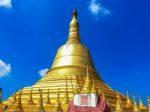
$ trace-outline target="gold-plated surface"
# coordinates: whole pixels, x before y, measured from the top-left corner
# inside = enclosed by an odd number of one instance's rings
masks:
[[[88,65],[94,69],[93,63],[89,52],[87,48],[83,45],[81,44],[79,36],[79,24],[76,18],[77,14],[77,13],[74,9],[72,15],[73,15],[72,19],[70,23],[69,34],[68,39],[66,43],[66,44],[59,48],[58,52],[57,53],[54,61],[52,65],[52,68],[60,67],[65,66],[79,66],[83,67]]]
[[[90,93],[90,92],[92,88],[92,80],[90,79],[89,72],[89,66],[87,66],[87,75],[86,75],[84,83],[81,91],[79,92],[82,93]]]
[[[79,93],[88,93],[92,91],[95,92],[99,91],[98,92],[103,95],[103,96],[110,105],[111,106],[111,110],[120,109],[126,110],[126,104],[130,103],[126,97],[121,94],[117,95],[118,93],[110,88],[110,87],[101,80],[100,76],[96,71],[93,64],[89,51],[82,43],[81,45],[79,34],[79,24],[77,20],[77,14],[76,10],[73,10],[72,16],[73,16],[71,21],[70,24],[69,33],[67,42],[62,46],[61,46],[57,52],[56,56],[53,63],[51,67],[45,76],[40,80],[33,85],[32,86],[23,88],[20,94],[20,91],[17,92],[10,97],[5,101],[3,103],[8,106],[8,109],[16,109],[14,108],[22,109],[22,111],[29,112],[36,112],[40,111],[44,112],[53,112],[62,111],[66,112],[68,105],[69,101],[73,101],[73,95]],[[134,108],[131,108],[136,110],[136,105],[134,102]],[[120,107],[120,103],[121,101],[121,105]]]
[[[139,109],[135,96],[133,94],[134,104],[134,110],[132,111],[136,112],[140,112]]]
[[[43,96],[42,91],[43,90],[39,89],[39,97],[38,102],[35,107],[35,112],[44,112],[45,111],[43,105]]]
[[[140,101],[139,108],[141,111],[146,111],[147,109],[147,108],[144,104],[142,100],[141,96],[139,96]]]
[[[150,97],[147,98],[148,102],[148,112],[150,112]]]
[[[116,108],[115,112],[123,112],[122,104],[121,101],[119,93],[117,95]]]
[[[126,104],[126,108],[130,110],[131,109],[133,108],[133,104],[131,100],[128,92],[127,91],[127,96],[125,97],[127,97],[126,101],[127,99]]]
[[[58,94],[55,107],[54,110],[55,112],[59,112],[63,111],[61,106],[60,97],[59,99],[60,95],[60,90],[58,88]]]
[[[80,43],[79,32],[79,24],[76,18],[77,17],[77,13],[75,9],[74,9],[72,13],[72,19],[70,23],[69,36],[67,42],[67,44],[79,44]]]
[[[17,112],[24,112],[21,101],[22,93],[22,89],[19,93],[17,101],[16,100],[14,111]]]

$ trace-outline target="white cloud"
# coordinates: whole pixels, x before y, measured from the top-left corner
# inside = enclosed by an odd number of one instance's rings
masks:
[[[8,75],[11,71],[11,65],[10,64],[6,64],[4,61],[0,60],[0,77],[2,77]]]
[[[47,68],[43,69],[42,69],[37,72],[39,73],[41,77],[44,77],[48,71],[50,69]]]
[[[111,13],[107,8],[103,7],[100,3],[95,0],[91,0],[89,4],[88,8],[91,14],[95,16],[101,15],[105,16],[106,15],[112,14]]]
[[[8,8],[12,8],[12,1],[10,0],[0,0],[0,7]]]

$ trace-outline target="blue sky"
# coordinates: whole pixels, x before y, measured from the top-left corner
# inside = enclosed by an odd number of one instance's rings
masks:
[[[150,6],[149,8],[150,1],[146,0],[82,0],[65,0],[61,1],[53,0],[0,0],[0,87],[4,89],[3,99],[5,99],[11,95],[15,91],[25,86],[28,86],[33,84],[41,78],[41,74],[47,70],[51,65],[55,56],[57,49],[66,41],[68,33],[68,26],[71,19],[71,13],[74,7],[78,10],[78,19],[80,23],[80,36],[83,44],[84,44],[89,48],[96,68],[103,80],[107,83],[114,89],[124,94],[128,90],[131,95],[134,93],[137,97],[141,94],[146,104],[146,97],[150,95],[150,89],[149,85],[150,75],[150,17]]]

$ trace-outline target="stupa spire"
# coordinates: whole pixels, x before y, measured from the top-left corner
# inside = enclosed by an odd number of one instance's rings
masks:
[[[147,97],[148,105],[148,112],[150,112],[150,97]]]
[[[127,90],[126,102],[126,107],[127,109],[131,109],[133,106],[132,102],[129,95],[128,91]]]
[[[69,104],[70,100],[69,101],[68,90],[68,86],[67,79],[67,75],[66,77],[66,89],[64,99],[63,103],[68,104]]]
[[[43,102],[43,98],[42,91],[43,90],[39,89],[40,98],[39,99],[36,109],[37,112],[44,112]]]
[[[29,93],[29,96],[28,105],[33,105],[34,103],[33,104],[32,94],[33,88],[31,86],[31,89]]]
[[[48,87],[47,94],[47,99],[46,104],[49,105],[51,104],[50,97],[49,93],[50,95],[49,89]]]
[[[16,91],[13,96],[12,103],[12,105],[14,105],[16,101]]]
[[[58,91],[56,103],[54,111],[57,112],[63,112],[61,105],[60,98],[60,89],[58,89]]]
[[[77,20],[77,12],[75,8],[72,13],[72,19],[70,23],[69,34],[67,42],[69,44],[75,44],[80,43],[79,32],[79,24]]]
[[[21,99],[22,93],[22,89],[19,93],[17,101],[15,107],[15,112],[24,112],[22,106]]]
[[[134,105],[133,110],[133,112],[139,112],[139,109],[137,103],[136,98],[133,94]]]
[[[67,112],[68,106],[68,105],[70,102],[68,90],[68,79],[67,75],[65,80],[66,84],[66,88],[63,101],[62,102],[62,108],[64,112]]]
[[[102,95],[102,89],[100,87],[98,90],[99,95]]]
[[[102,91],[102,96],[105,100],[106,96],[103,90]]]
[[[121,94],[117,93],[117,99],[116,104],[116,108],[115,112],[122,112],[123,111],[121,103],[120,95]]]
[[[142,100],[141,96],[139,96],[140,101],[139,108],[141,111],[146,111],[147,109]]]
[[[91,87],[91,82],[89,72],[89,66],[87,66],[86,73],[86,75],[83,87],[81,92],[84,93],[90,93]]]
[[[93,93],[97,93],[97,91],[95,85],[94,78],[93,80],[93,84],[91,92]]]

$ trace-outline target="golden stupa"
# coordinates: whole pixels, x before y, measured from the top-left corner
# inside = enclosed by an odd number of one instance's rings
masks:
[[[104,82],[101,79],[95,68],[88,49],[81,43],[79,33],[79,24],[77,20],[77,14],[76,10],[73,10],[72,15],[72,19],[70,23],[69,33],[68,38],[65,44],[61,46],[58,50],[55,58],[53,63],[51,67],[45,76],[40,80],[33,85],[29,87],[25,87],[15,93],[5,101],[4,102],[0,101],[0,106],[3,110],[1,111],[12,112],[62,112],[67,112],[68,103],[73,100],[73,96],[75,93],[86,92],[90,92],[90,91],[94,92],[99,91],[100,94],[103,94],[110,107],[112,112],[114,111],[117,112],[138,112],[143,111],[147,112],[148,108],[144,105],[141,99],[140,100],[140,105],[138,106],[134,96],[134,103],[131,99],[128,93],[126,97],[120,93],[113,90]],[[150,100],[148,100],[149,102],[150,104]],[[149,110],[150,112],[150,108],[149,106]]]

